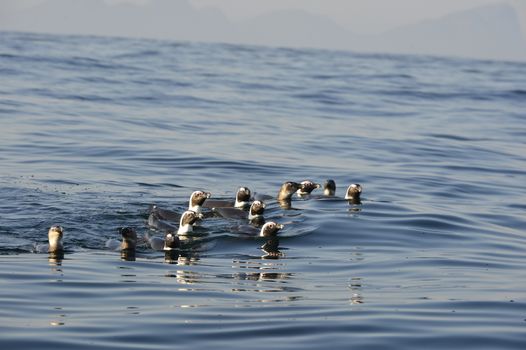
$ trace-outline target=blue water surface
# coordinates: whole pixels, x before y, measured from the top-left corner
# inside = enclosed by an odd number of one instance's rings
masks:
[[[524,349],[526,345],[526,63],[521,63],[415,56],[405,56],[135,39],[0,32],[0,302],[0,347],[26,349],[160,349],[213,347],[217,349],[320,349],[328,346],[339,349]],[[123,261],[119,252],[107,250],[105,241],[118,237],[118,227],[134,226],[141,237],[152,232],[146,223],[150,203],[182,212],[193,190],[209,190],[215,198],[232,198],[239,185],[274,197],[283,181],[335,179],[339,198],[350,183],[360,183],[364,190],[360,206],[341,200],[293,199],[293,210],[286,210],[269,200],[268,218],[286,225],[277,242],[279,254],[271,259],[261,247],[267,240],[238,235],[240,221],[211,217],[203,220],[197,231],[207,242],[167,263],[164,255],[140,243],[135,261]],[[61,261],[34,252],[34,245],[46,242],[48,228],[55,223],[64,226],[66,253]]]

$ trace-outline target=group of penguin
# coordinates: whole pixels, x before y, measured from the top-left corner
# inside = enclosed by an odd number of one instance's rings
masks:
[[[239,187],[234,200],[222,200],[210,199],[212,193],[203,191],[195,191],[190,195],[188,209],[181,214],[174,211],[160,208],[156,205],[150,206],[148,223],[151,228],[165,231],[165,238],[145,236],[152,249],[168,252],[179,250],[181,246],[181,242],[192,233],[195,225],[205,217],[202,208],[211,208],[210,215],[246,220],[256,229],[256,235],[263,237],[274,237],[285,225],[270,221],[266,222],[263,216],[266,206],[264,202],[275,197],[258,194],[253,195],[248,187]],[[298,183],[290,181],[283,183],[280,188],[276,198],[279,205],[285,209],[290,209],[292,197],[295,193],[300,197],[311,197],[311,192],[322,187],[322,185],[306,180]],[[122,241],[111,239],[106,243],[106,247],[113,250],[121,249],[121,254],[135,254],[138,238],[135,229],[128,227],[119,228]],[[62,241],[63,235],[63,227],[55,225],[48,230],[48,253],[53,254],[63,254],[64,248]],[[360,198],[363,187],[359,184],[351,184],[347,189],[344,199],[351,204],[361,204]],[[316,198],[325,199],[339,199],[335,196],[336,185],[334,180],[328,179],[323,186],[323,195]],[[171,222],[179,222],[179,227],[175,226]]]

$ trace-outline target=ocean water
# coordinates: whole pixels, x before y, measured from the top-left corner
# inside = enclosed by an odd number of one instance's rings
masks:
[[[160,349],[213,347],[217,349],[317,349],[329,346],[338,349],[522,349],[526,348],[526,63],[520,63],[414,56],[403,56],[150,40],[0,32],[0,347],[22,349]],[[147,227],[149,205],[183,211],[193,190],[209,190],[214,198],[232,198],[238,186],[274,196],[283,181],[335,179],[339,198],[350,183],[360,183],[364,188],[362,203],[354,206],[343,200],[294,199],[289,211],[268,200],[266,217],[286,225],[271,249],[281,253],[271,259],[262,247],[268,241],[239,234],[240,221],[208,216],[198,228],[195,243],[170,260],[141,242],[133,262],[104,247],[107,239],[119,238],[118,227],[134,226],[139,234],[163,235]],[[48,228],[55,223],[64,226],[66,251],[63,260],[34,252],[35,245],[46,242]]]

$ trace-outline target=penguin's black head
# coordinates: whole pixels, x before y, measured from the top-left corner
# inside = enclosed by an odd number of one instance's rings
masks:
[[[198,191],[194,191],[191,196],[190,199],[190,205],[191,207],[198,206],[202,206],[204,203],[206,199],[210,198],[211,194],[210,192]]]
[[[193,225],[198,219],[202,218],[202,215],[190,210],[186,210],[182,215],[180,221],[180,225],[182,226],[189,225]]]
[[[294,182],[289,182],[291,181],[283,183],[278,193],[278,200],[290,200],[291,196],[299,189],[301,188],[301,184]]]
[[[321,187],[321,185],[313,182],[309,180],[304,180],[306,181],[302,181],[300,185],[301,186],[299,190],[298,191],[299,194],[310,194],[313,190]]]
[[[271,221],[264,224],[260,231],[260,236],[265,237],[276,235],[280,229],[281,231],[281,229],[285,226]]]
[[[251,192],[249,188],[245,187],[240,187],[237,192],[236,197],[237,201],[241,202],[245,202],[249,201],[251,196]]]
[[[121,235],[124,241],[135,242],[137,241],[137,237],[136,232],[133,228],[129,227],[124,227],[119,229]]]
[[[167,231],[165,237],[165,250],[169,250],[178,249],[180,246],[180,242],[179,238],[177,234],[171,231]]]
[[[349,200],[353,199],[355,200],[359,200],[362,190],[362,186],[359,184],[351,184],[348,188],[345,197],[345,199]]]
[[[251,205],[250,210],[250,214],[253,216],[259,215],[263,215],[265,207],[266,207],[264,203],[258,200],[255,200]]]
[[[329,196],[333,196],[335,195],[336,187],[335,181],[331,179],[327,179],[329,180],[326,180],[323,186],[324,190],[324,195]]]

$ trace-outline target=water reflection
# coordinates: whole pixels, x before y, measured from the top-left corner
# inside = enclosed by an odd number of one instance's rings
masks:
[[[350,214],[354,213],[358,213],[362,211],[361,201],[359,204],[361,205],[352,204],[350,200],[349,203],[351,206],[348,210]]]
[[[135,249],[122,249],[121,252],[121,260],[124,261],[136,261],[136,254]]]
[[[290,279],[293,275],[291,273],[273,272],[263,272],[241,273],[235,273],[232,277],[237,280],[265,281],[269,281],[286,280]],[[276,291],[273,289],[271,290],[256,290],[262,292]],[[287,289],[284,287],[280,287],[279,290],[284,291]],[[243,289],[235,289],[239,291]]]
[[[261,248],[265,253],[262,257],[262,259],[278,259],[283,256],[283,254],[279,249],[279,241],[278,237],[270,237],[272,238],[268,239],[266,243],[261,246]]]
[[[48,261],[50,266],[60,266],[62,265],[62,261],[64,258],[64,252],[62,251],[57,251],[55,252],[50,252],[48,256]]]
[[[180,253],[179,250],[169,250],[165,251],[165,260],[164,258],[165,263],[172,264],[176,264],[178,261]]]
[[[64,326],[65,324],[65,320],[63,319],[67,316],[64,314],[60,314],[56,315],[57,318],[50,320],[50,325],[53,326]],[[54,310],[62,311],[62,307],[55,307]]]
[[[191,252],[178,250],[165,251],[165,262],[169,264],[173,264],[179,266],[191,266],[196,264],[200,259],[196,254]],[[204,278],[202,274],[198,272],[190,270],[177,270],[174,272],[167,272],[164,277],[175,278],[178,283],[187,285],[188,284],[193,284],[202,282]],[[191,290],[189,289],[181,289],[184,290]]]
[[[355,304],[362,304],[364,303],[364,299],[362,295],[362,278],[356,277],[354,277],[350,279],[349,284],[349,288],[351,292],[350,304],[354,305]]]
[[[52,273],[57,274],[58,274],[58,278],[53,281],[57,282],[63,282],[63,276],[64,276],[62,268],[62,261],[64,257],[64,252],[62,251],[57,251],[55,252],[50,252],[48,258],[48,263],[51,268]]]
[[[279,271],[284,264],[267,261],[253,261],[235,260],[234,268],[258,270],[254,272],[240,272],[234,273],[231,277],[235,280],[259,281],[262,282],[273,282],[289,280],[294,274]],[[258,292],[265,292],[288,291],[289,288],[285,286],[273,286],[273,288],[251,290]],[[232,289],[234,291],[246,291],[247,289],[237,287]],[[272,239],[268,245],[277,246],[277,242]]]
[[[130,315],[140,315],[139,307],[133,306],[130,306],[126,307],[127,312],[126,313]]]
[[[179,265],[184,266],[194,265],[200,259],[197,254],[188,251],[178,250],[170,250],[165,252],[165,263],[171,264],[175,264]]]
[[[126,283],[136,283],[137,281],[137,275],[135,274],[121,274],[122,279],[121,282]]]
[[[166,274],[165,277],[170,277],[175,278],[178,283],[181,284],[188,285],[200,283],[202,282],[204,278],[202,274],[198,272],[189,270],[178,270],[174,273]],[[182,290],[188,291],[194,289],[190,289],[184,288],[186,289],[179,289]]]
[[[349,205],[361,205],[362,203],[360,199],[358,198],[353,198],[348,200]]]

